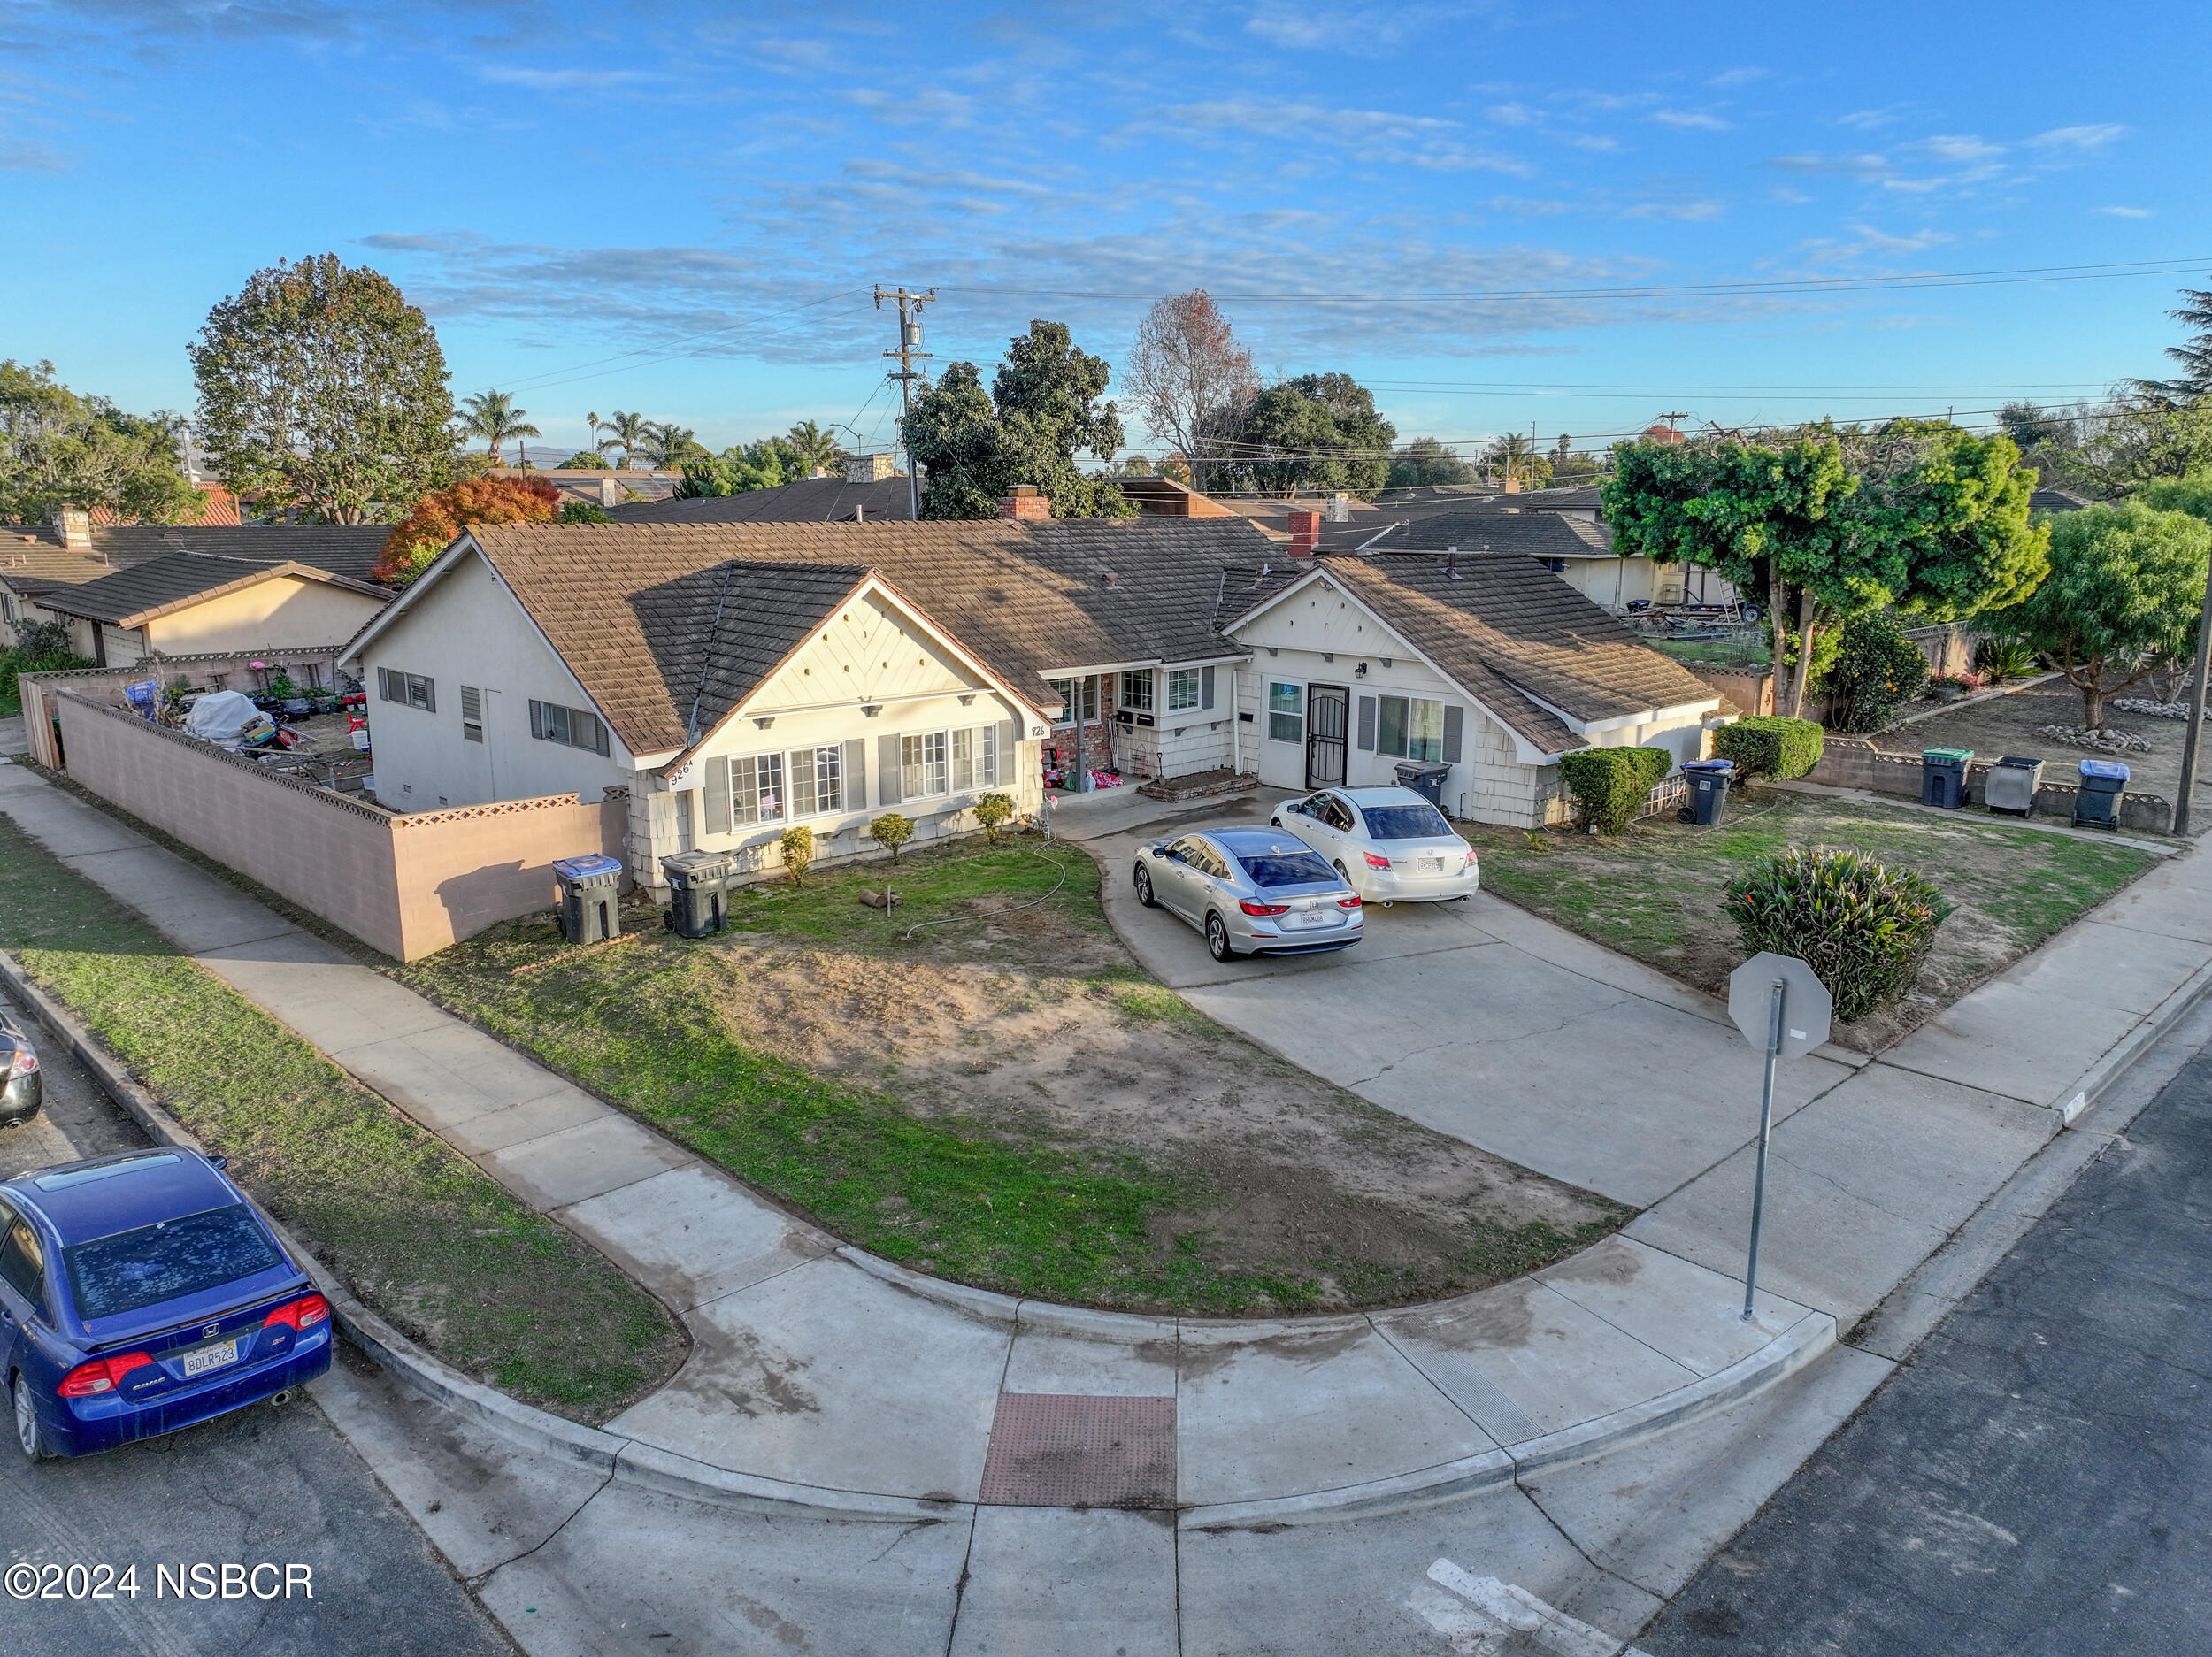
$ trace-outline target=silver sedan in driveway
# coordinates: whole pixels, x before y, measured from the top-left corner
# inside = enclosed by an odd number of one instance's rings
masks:
[[[1479,871],[1476,851],[1424,795],[1406,787],[1327,788],[1302,799],[1282,802],[1272,814],[1273,824],[1312,848],[1370,902],[1442,901],[1463,899],[1479,888]]]
[[[1243,955],[1316,953],[1348,947],[1363,936],[1363,901],[1358,893],[1310,848],[1279,828],[1236,826],[1156,840],[1140,849],[1132,877],[1138,899],[1148,907],[1166,907],[1202,931],[1213,958],[1223,963]]]

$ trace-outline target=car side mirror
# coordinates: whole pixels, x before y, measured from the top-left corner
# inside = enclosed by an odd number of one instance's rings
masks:
[[[227,1156],[221,1154],[212,1154],[207,1155],[205,1159],[211,1166],[219,1170],[227,1168]]]
[[[1156,859],[1164,859],[1168,855],[1165,848],[1156,846],[1149,848],[1150,855]]]

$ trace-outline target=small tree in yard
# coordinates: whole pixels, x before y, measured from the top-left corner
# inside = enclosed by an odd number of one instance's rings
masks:
[[[795,885],[801,884],[815,855],[815,840],[812,828],[803,825],[794,825],[784,830],[780,841],[784,866]]]
[[[2051,574],[2025,602],[1992,618],[2006,633],[2026,641],[2060,670],[2083,697],[2084,725],[2101,728],[2105,699],[2192,656],[2212,548],[2212,525],[2192,516],[2131,502],[2056,515],[2051,527]]]
[[[1932,885],[1914,871],[1893,870],[1854,851],[1798,848],[1765,860],[1729,884],[1724,901],[1748,954],[1766,951],[1803,958],[1832,997],[1836,1017],[1856,1020],[1903,996],[1916,983],[1933,945],[1937,929],[1953,908]]]
[[[899,860],[900,848],[914,835],[915,825],[912,820],[897,812],[887,812],[872,820],[868,828],[870,838],[890,853],[895,863]]]
[[[995,846],[997,842],[999,827],[1014,814],[1014,802],[1010,796],[1002,793],[987,793],[978,798],[972,809],[977,823],[983,828],[987,841]]]
[[[1929,671],[1924,656],[1907,636],[1902,624],[1889,611],[1870,611],[1849,618],[1840,631],[1838,656],[1827,676],[1831,697],[1830,726],[1844,732],[1867,733],[1883,730],[1925,681]]]
[[[410,583],[469,525],[553,522],[563,503],[558,488],[541,477],[521,479],[474,478],[422,497],[386,541],[381,560],[371,572],[374,579],[402,587]]]

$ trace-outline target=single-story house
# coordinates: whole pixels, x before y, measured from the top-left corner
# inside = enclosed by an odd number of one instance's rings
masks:
[[[542,480],[554,486],[565,502],[572,502],[610,509],[625,502],[651,502],[668,499],[682,483],[683,472],[679,469],[530,467],[487,467],[481,475],[493,479]]]
[[[82,513],[66,513],[52,526],[0,529],[0,642],[13,644],[20,622],[59,621],[68,627],[73,652],[101,665],[129,665],[142,657],[336,645],[345,642],[391,599],[391,592],[367,579],[390,532],[388,525],[96,525]]]
[[[1240,726],[1249,726],[1260,781],[1287,790],[1391,784],[1402,760],[1448,763],[1442,788],[1447,809],[1463,818],[1531,828],[1563,818],[1568,809],[1556,778],[1559,757],[1589,747],[1655,745],[1670,749],[1678,763],[1706,754],[1710,727],[1724,719],[1720,694],[1638,639],[1618,621],[1517,551],[1331,556],[1240,572],[1224,585],[1224,635],[1252,654],[1240,678]]]
[[[620,523],[700,524],[913,521],[913,498],[906,474],[896,472],[890,454],[849,455],[841,472],[726,496],[672,498],[637,502],[611,508],[611,516]]]
[[[1229,766],[1235,743],[1231,670],[1244,654],[1212,627],[1222,572],[1264,555],[1266,543],[1240,519],[1202,524],[1011,518],[985,522],[480,526],[463,535],[353,641],[347,655],[367,686],[378,801],[404,812],[549,795],[628,792],[632,877],[657,887],[662,857],[682,849],[730,850],[749,871],[776,868],[782,825],[805,821],[833,855],[865,850],[864,825],[886,808],[913,817],[923,837],[959,832],[978,793],[1006,792],[1024,814],[1041,807],[1047,748],[1071,747],[1076,706],[1086,710],[1086,763],[1169,776]]]
[[[1737,591],[1724,577],[1701,566],[1653,562],[1617,553],[1611,526],[1602,521],[1597,490],[1590,487],[1501,496],[1477,506],[1415,518],[1379,546],[1399,550],[1443,551],[1448,549],[1514,551],[1538,561],[1587,598],[1618,615],[1632,604],[1723,604],[1736,602]]]

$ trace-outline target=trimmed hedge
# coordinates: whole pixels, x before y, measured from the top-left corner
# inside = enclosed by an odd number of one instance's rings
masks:
[[[1748,954],[1768,951],[1804,959],[1832,996],[1836,1018],[1859,1019],[1904,995],[1916,983],[1932,947],[1938,926],[1953,909],[1934,886],[1915,871],[1891,869],[1855,851],[1796,848],[1761,863],[1730,883],[1724,901]]]
[[[1563,756],[1560,762],[1561,779],[1578,802],[1584,824],[1606,835],[1622,833],[1641,810],[1652,787],[1674,767],[1674,755],[1665,748],[1594,748]]]
[[[1716,756],[1733,762],[1741,779],[1765,777],[1786,780],[1805,776],[1818,763],[1824,751],[1824,731],[1816,722],[1777,716],[1746,717],[1715,733],[1713,746]]]

